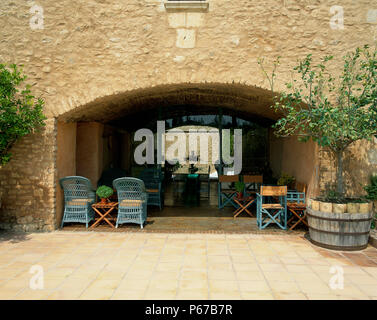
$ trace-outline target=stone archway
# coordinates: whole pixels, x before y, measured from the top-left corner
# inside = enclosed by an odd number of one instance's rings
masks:
[[[145,114],[145,118],[158,108],[163,112],[183,114],[185,112],[200,113],[221,108],[226,112],[244,116],[269,127],[279,116],[271,109],[272,99],[272,92],[257,87],[237,84],[207,83],[201,84],[181,83],[183,84],[168,84],[116,94],[96,99],[89,103],[75,108],[60,115],[57,120],[57,179],[69,175],[74,175],[78,172],[88,177],[93,181],[97,181],[102,169],[100,157],[103,151],[103,147],[100,142],[104,131],[104,125],[110,124],[114,125],[127,123],[127,119],[134,121],[134,114]],[[310,192],[315,192],[316,159],[314,145],[310,144],[304,145],[299,143],[294,139],[283,140],[274,138],[270,135],[270,160],[274,171],[282,172],[288,172],[297,176],[299,180],[309,185]],[[61,190],[57,186],[56,191],[56,221],[61,218],[62,206],[62,197]],[[85,165],[85,170],[81,169],[81,163]]]

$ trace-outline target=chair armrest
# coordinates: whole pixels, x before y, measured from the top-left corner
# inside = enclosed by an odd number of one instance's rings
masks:
[[[95,203],[96,199],[96,193],[93,191],[89,191],[88,194],[88,198],[93,200]]]
[[[148,198],[148,194],[146,193],[145,193],[141,195],[141,200],[145,202],[147,202]]]

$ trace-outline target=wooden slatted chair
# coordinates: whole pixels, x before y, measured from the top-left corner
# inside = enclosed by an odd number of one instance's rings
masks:
[[[289,217],[287,223],[289,227],[290,225],[290,230],[294,230],[293,229],[300,224],[308,225],[306,218],[306,192],[307,186],[304,184],[296,181],[295,186],[295,190],[288,191],[287,196],[287,207],[288,211],[287,213]]]
[[[269,224],[274,223],[282,229],[286,230],[287,226],[287,186],[261,186],[260,193],[257,193],[257,224],[260,229],[265,229]],[[278,199],[277,202],[267,202],[267,198],[272,201],[277,201],[273,199]]]
[[[246,196],[255,196],[257,192],[258,193],[263,182],[263,175],[243,175],[243,181],[245,185],[245,189],[244,194]]]
[[[225,208],[224,207],[229,204],[233,206],[238,209],[238,206],[233,200],[234,195],[236,194],[236,190],[230,186],[231,184],[236,182],[239,181],[239,175],[220,175],[218,179],[218,205],[219,209]],[[227,188],[223,188],[223,183],[227,183]]]

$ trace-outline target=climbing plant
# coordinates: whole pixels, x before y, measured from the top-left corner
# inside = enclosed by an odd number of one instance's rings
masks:
[[[7,66],[4,64],[0,64],[0,165],[6,164],[11,158],[10,150],[17,140],[26,135],[35,132],[45,125],[44,121],[46,118],[43,113],[43,108],[44,102],[42,98],[36,98],[31,94],[30,85],[24,84],[27,77],[23,73],[21,69],[14,64]]]

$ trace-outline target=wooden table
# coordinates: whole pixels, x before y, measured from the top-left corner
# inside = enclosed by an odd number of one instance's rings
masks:
[[[95,218],[94,224],[89,228],[93,228],[99,225],[100,222],[104,220],[108,224],[113,228],[115,228],[114,224],[110,221],[116,221],[116,217],[113,217],[111,214],[114,209],[117,209],[118,203],[119,202],[113,202],[105,203],[98,202],[100,203],[93,204],[92,207],[93,209],[99,217]]]
[[[250,196],[239,198],[236,194],[233,198],[233,201],[239,206],[234,212],[234,218],[235,218],[241,213],[244,211],[250,216],[253,217],[252,213],[248,210],[248,207],[255,201],[255,197]]]

